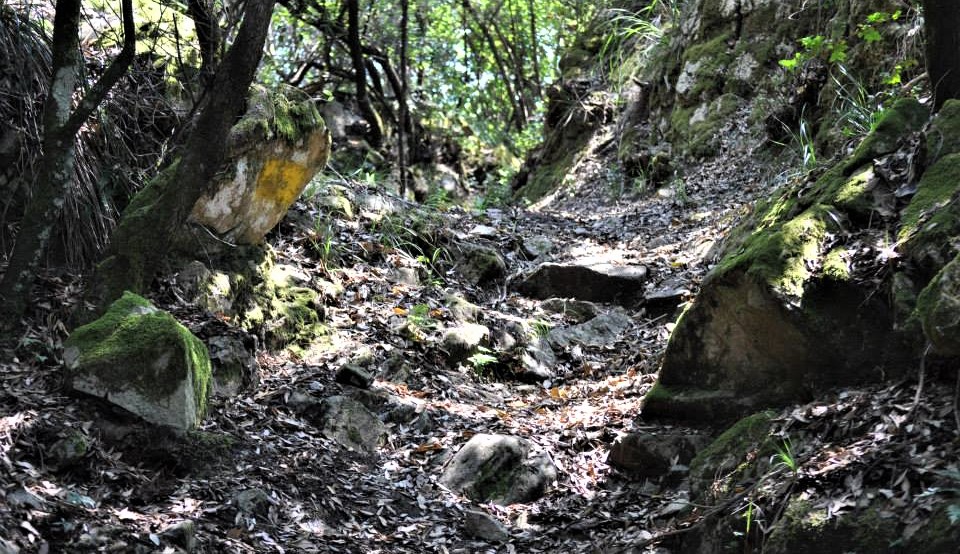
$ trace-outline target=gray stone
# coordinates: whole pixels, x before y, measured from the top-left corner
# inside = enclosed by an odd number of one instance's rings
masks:
[[[611,447],[607,461],[611,466],[646,477],[659,477],[687,466],[699,450],[706,446],[709,442],[705,436],[691,433],[655,433],[642,432],[627,434],[618,438]]]
[[[543,339],[537,339],[526,346],[521,355],[521,361],[522,371],[518,374],[518,379],[522,381],[538,383],[555,377],[556,357],[548,342]]]
[[[494,227],[480,224],[476,225],[468,231],[469,235],[481,238],[494,239],[499,235],[498,229]]]
[[[345,396],[333,396],[324,399],[319,405],[306,407],[305,417],[320,428],[324,436],[333,440],[345,447],[362,452],[374,452],[383,442],[388,433],[387,429],[381,421],[362,404],[356,400]]]
[[[503,505],[533,501],[542,496],[546,489],[557,477],[557,469],[547,453],[529,456],[530,446],[528,441],[513,436],[485,434],[477,434],[472,437],[453,458],[440,479],[443,485],[474,500],[482,502],[489,501]]]
[[[403,267],[393,269],[388,275],[388,278],[391,283],[415,287],[420,286],[421,282],[417,270],[413,268]]]
[[[509,537],[509,532],[505,526],[498,520],[489,514],[485,512],[477,510],[467,510],[464,515],[464,529],[467,534],[486,541],[493,542],[505,542]]]
[[[502,256],[493,248],[479,244],[461,243],[458,248],[459,258],[457,265],[457,269],[461,275],[473,285],[481,285],[502,278],[506,275],[506,264]]]
[[[64,468],[74,465],[82,459],[87,453],[89,449],[89,441],[85,435],[76,431],[70,431],[66,436],[56,441],[50,448],[47,453],[48,459],[51,463],[59,468]]]
[[[141,297],[128,292],[111,305],[103,317],[74,331],[64,345],[64,359],[70,385],[74,390],[102,398],[131,412],[152,423],[171,427],[181,433],[196,428],[205,411],[211,377],[209,353],[203,343],[169,314],[158,309]]]
[[[215,395],[227,397],[235,396],[243,389],[258,384],[260,367],[256,357],[255,337],[232,328],[229,334],[216,335],[204,338],[209,350],[212,366],[213,384],[212,391]]]
[[[582,323],[593,318],[599,313],[599,309],[594,303],[570,298],[549,298],[541,303],[540,307],[545,311],[552,313],[559,314],[572,319],[578,323]]]
[[[548,335],[547,340],[551,347],[558,349],[570,347],[575,344],[588,347],[598,347],[610,345],[617,341],[624,332],[633,324],[633,320],[627,315],[621,311],[614,311],[599,315],[585,323],[565,328],[553,329]]]
[[[446,330],[441,341],[441,346],[446,353],[450,364],[455,365],[460,363],[479,351],[479,347],[490,337],[490,330],[483,325],[467,323]]]
[[[196,537],[196,524],[191,520],[184,520],[166,528],[161,534],[163,538],[178,546],[188,553],[193,552],[196,548],[197,544]]]
[[[358,365],[350,364],[346,364],[339,369],[335,377],[336,382],[352,386],[363,389],[369,388],[373,382],[374,378],[370,373]]]
[[[274,502],[266,492],[258,488],[252,488],[239,491],[234,498],[233,502],[238,511],[247,516],[266,516],[269,512],[270,508]]]
[[[543,263],[535,271],[520,282],[517,288],[522,293],[533,298],[546,299],[553,297],[570,298],[595,302],[613,302],[628,305],[642,298],[642,286],[648,275],[648,270],[644,265],[622,266],[607,264],[584,265]]]
[[[444,303],[448,310],[451,316],[455,321],[467,323],[476,323],[480,312],[480,307],[472,303],[457,294],[448,294],[444,299]]]
[[[547,237],[541,236],[530,237],[524,238],[521,247],[522,251],[528,258],[535,259],[544,257],[555,249],[555,243]]]

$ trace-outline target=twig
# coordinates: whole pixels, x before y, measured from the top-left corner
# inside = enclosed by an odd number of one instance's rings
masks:
[[[960,411],[958,411],[958,397],[960,397],[960,370],[958,370],[957,375],[953,400],[953,414],[955,419],[956,425],[956,433],[960,436]]]
[[[918,407],[922,393],[925,379],[925,364],[926,358],[932,348],[932,344],[928,341],[921,357],[919,371],[919,376],[917,388],[913,403],[907,415],[908,420],[914,415]]]

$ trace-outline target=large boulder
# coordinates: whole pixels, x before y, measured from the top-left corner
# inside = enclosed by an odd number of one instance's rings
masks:
[[[229,169],[195,205],[191,214],[192,221],[209,227],[230,243],[257,244],[280,220],[317,172],[325,166],[330,154],[330,135],[312,100],[300,92],[287,87],[273,93],[255,85],[251,90],[247,113],[233,128],[230,135]]]
[[[891,208],[910,186],[909,171],[891,171],[896,164],[909,165],[909,157],[897,147],[927,122],[927,110],[913,99],[898,101],[852,155],[822,174],[816,181],[789,186],[757,208],[750,218],[728,238],[722,259],[704,281],[700,295],[679,320],[668,344],[656,393],[646,400],[645,415],[727,419],[773,405],[803,400],[820,390],[895,377],[914,365],[918,349],[918,333],[898,325],[890,294],[894,272],[880,271],[899,254],[876,247],[888,239],[885,228],[916,229],[902,232],[900,273],[911,274],[919,286],[930,279],[929,270],[920,270],[911,251],[928,252],[914,243],[931,244],[915,236],[955,236],[958,225],[948,220],[933,229],[922,224],[953,210],[948,202],[960,181],[928,178],[928,174],[949,173],[953,157],[945,156],[921,178],[909,206],[899,212]],[[918,220],[916,204],[923,204],[924,223]]]
[[[74,331],[65,343],[64,358],[70,385],[74,390],[100,397],[129,411],[152,423],[168,426],[182,432],[196,428],[206,410],[211,377],[211,364],[206,346],[169,314],[158,309],[143,298],[128,292],[110,306],[101,318]]]

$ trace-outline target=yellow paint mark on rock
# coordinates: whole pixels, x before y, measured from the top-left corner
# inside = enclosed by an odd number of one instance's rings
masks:
[[[287,160],[270,159],[266,161],[257,181],[257,185],[254,194],[257,199],[266,199],[283,206],[290,206],[301,193],[312,176],[312,172],[304,165]]]

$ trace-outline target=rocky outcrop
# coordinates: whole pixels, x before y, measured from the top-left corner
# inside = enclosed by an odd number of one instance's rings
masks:
[[[228,242],[244,244],[258,244],[280,220],[317,172],[325,166],[330,154],[330,135],[312,100],[294,89],[285,88],[273,94],[262,87],[254,87],[251,91],[247,113],[232,129],[230,137],[229,169],[194,206],[190,221],[207,226]]]
[[[791,186],[757,209],[750,219],[727,240],[722,259],[703,284],[701,294],[679,320],[665,354],[657,393],[648,399],[645,414],[683,416],[684,407],[696,402],[700,414],[711,419],[722,412],[728,417],[787,402],[798,401],[829,388],[895,377],[913,364],[919,349],[918,334],[899,322],[893,302],[894,282],[900,283],[901,310],[913,310],[917,291],[902,283],[928,282],[921,267],[935,259],[932,253],[923,260],[910,252],[926,252],[924,235],[942,236],[954,222],[933,228],[919,224],[918,204],[923,206],[924,218],[945,217],[958,180],[943,182],[941,165],[952,167],[952,156],[946,156],[925,171],[908,205],[901,210],[889,209],[910,185],[909,171],[891,172],[891,165],[916,163],[909,153],[915,148],[909,138],[927,121],[926,109],[911,99],[898,102],[852,155],[822,174],[816,181]],[[888,236],[879,222],[902,229],[900,244],[888,251],[877,248]],[[727,405],[704,411],[703,402]],[[884,278],[876,279],[881,268],[888,268]],[[703,393],[720,393],[719,397],[707,399]],[[878,287],[892,292],[877,295]]]
[[[158,309],[141,297],[128,292],[110,306],[101,318],[74,331],[65,343],[64,358],[70,385],[74,390],[102,398],[135,414],[152,423],[171,427],[181,432],[196,428],[206,410],[211,377],[210,359],[205,345],[169,314]]]

